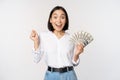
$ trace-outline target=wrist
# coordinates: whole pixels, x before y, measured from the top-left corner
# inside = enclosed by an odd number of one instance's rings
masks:
[[[39,46],[39,42],[37,41],[38,42],[34,42],[34,49],[37,50]]]
[[[77,54],[74,55],[74,59],[75,63],[79,58],[79,55]]]

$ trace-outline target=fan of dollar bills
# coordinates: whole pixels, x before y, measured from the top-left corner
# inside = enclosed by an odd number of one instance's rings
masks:
[[[88,45],[88,44],[92,42],[90,41],[93,41],[93,38],[91,34],[83,31],[79,31],[81,32],[77,32],[72,35],[70,39],[71,42],[75,44],[83,44],[84,47]]]

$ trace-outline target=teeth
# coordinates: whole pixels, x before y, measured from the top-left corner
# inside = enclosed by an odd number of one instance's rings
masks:
[[[56,24],[56,26],[61,26],[61,24]]]

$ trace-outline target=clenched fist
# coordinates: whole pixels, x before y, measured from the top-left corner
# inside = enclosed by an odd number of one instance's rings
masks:
[[[30,39],[34,41],[34,46],[35,50],[37,50],[39,46],[39,38],[38,33],[34,30],[32,30],[30,37]]]

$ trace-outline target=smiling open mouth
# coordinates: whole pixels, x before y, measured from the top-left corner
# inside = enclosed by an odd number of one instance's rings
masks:
[[[62,27],[62,24],[54,24],[58,27]]]

